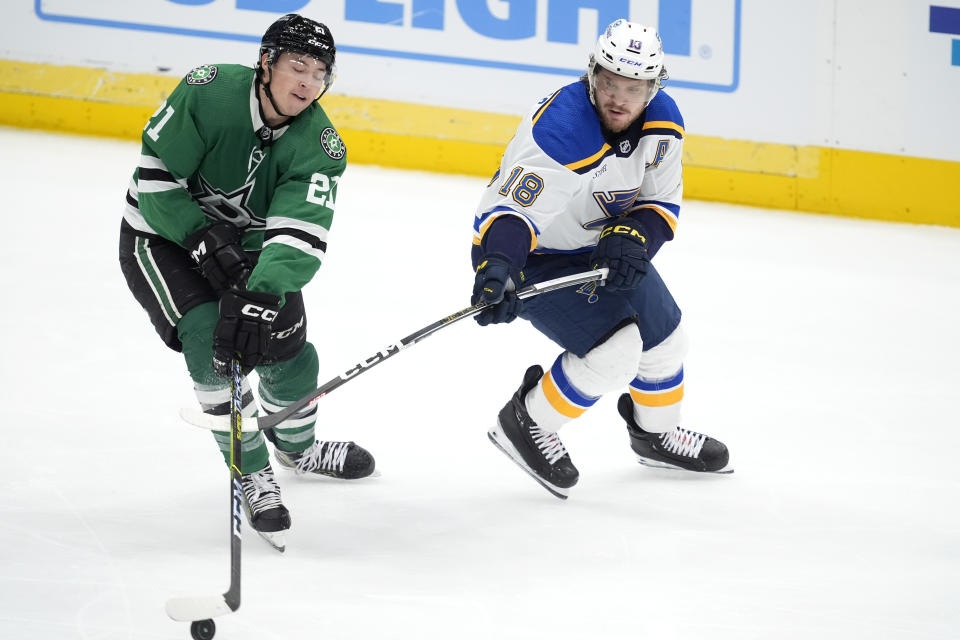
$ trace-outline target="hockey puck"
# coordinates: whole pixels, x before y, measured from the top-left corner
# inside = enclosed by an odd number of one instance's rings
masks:
[[[210,618],[205,620],[195,621],[191,623],[190,631],[193,640],[212,640],[215,634],[216,628],[214,621]]]

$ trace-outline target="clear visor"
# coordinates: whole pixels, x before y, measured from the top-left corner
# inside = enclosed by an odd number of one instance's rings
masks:
[[[656,93],[657,81],[653,79],[636,79],[617,76],[608,72],[595,72],[594,77],[594,90],[601,97],[625,104],[647,104]]]
[[[291,79],[308,87],[316,93],[322,92],[329,84],[332,79],[332,73],[325,63],[305,54],[285,53],[271,66],[271,72],[283,77]]]

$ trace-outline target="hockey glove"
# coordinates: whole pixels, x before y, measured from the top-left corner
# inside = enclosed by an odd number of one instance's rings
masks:
[[[227,378],[231,376],[231,362],[234,357],[239,357],[244,374],[248,373],[263,361],[267,354],[271,336],[272,324],[279,311],[280,297],[274,294],[243,290],[239,291],[227,291],[220,299],[220,319],[215,329],[214,340],[213,369],[221,376]]]
[[[590,263],[594,269],[606,266],[609,270],[605,285],[606,289],[611,291],[633,289],[638,285],[646,273],[649,263],[649,257],[647,249],[647,233],[642,224],[629,217],[622,217],[604,227],[601,232],[599,241],[590,258]]]
[[[491,253],[486,256],[477,268],[471,301],[472,305],[484,301],[491,304],[474,317],[478,324],[485,326],[492,323],[508,323],[514,320],[522,310],[522,303],[516,294],[515,282],[521,279],[520,273],[503,254]]]
[[[240,234],[238,228],[226,222],[219,222],[191,234],[183,242],[203,274],[215,291],[219,293],[243,284],[247,275],[252,268],[252,263],[240,245]]]

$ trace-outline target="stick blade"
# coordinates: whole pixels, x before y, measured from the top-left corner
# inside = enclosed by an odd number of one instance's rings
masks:
[[[179,597],[169,599],[166,603],[166,613],[173,620],[184,622],[189,622],[203,620],[230,613],[234,610],[228,604],[223,596],[200,596],[198,597]]]
[[[184,407],[179,410],[179,414],[182,420],[194,426],[208,430],[229,432],[231,430],[230,415],[221,415],[217,416],[205,413],[197,408],[191,407]],[[251,431],[259,429],[258,418],[243,416],[243,427],[244,431]]]

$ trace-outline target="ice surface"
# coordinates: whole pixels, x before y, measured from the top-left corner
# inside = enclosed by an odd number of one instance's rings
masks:
[[[735,475],[702,477],[647,469],[634,462],[612,395],[560,433],[582,475],[566,503],[552,497],[487,442],[486,430],[530,363],[551,364],[559,349],[522,322],[482,329],[470,321],[456,324],[320,400],[320,437],[357,440],[375,454],[382,477],[351,483],[279,476],[294,523],[282,556],[251,534],[245,537],[243,603],[238,612],[218,619],[217,638],[243,640],[306,638],[432,639],[647,638],[665,639],[960,638],[960,520],[956,463],[960,444],[960,230],[880,223],[688,201],[676,241],[663,249],[656,262],[683,309],[692,347],[686,365],[685,425],[718,436],[730,446]],[[138,144],[2,129],[0,136],[3,207],[0,389],[4,410],[0,485],[0,638],[188,639],[188,627],[165,617],[164,602],[173,595],[220,595],[228,585],[228,474],[208,433],[179,422],[177,408],[195,402],[181,357],[164,348],[123,282],[116,258],[122,196],[139,154]],[[351,165],[342,181],[326,262],[306,292],[311,338],[321,352],[321,382],[430,322],[468,305],[472,276],[468,259],[473,208],[485,181]]]

